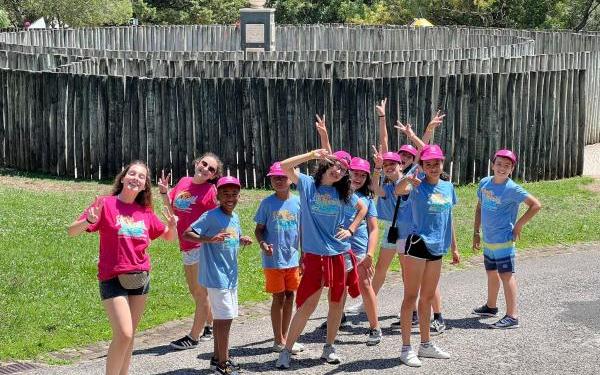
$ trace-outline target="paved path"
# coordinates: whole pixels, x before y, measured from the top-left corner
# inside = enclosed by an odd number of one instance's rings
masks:
[[[293,373],[301,374],[372,373],[376,370],[382,370],[386,373],[449,373],[473,374],[490,373],[513,374],[564,373],[597,374],[600,368],[600,321],[597,317],[600,310],[600,292],[598,285],[600,270],[600,245],[592,244],[574,246],[561,251],[534,251],[518,260],[518,278],[520,286],[521,329],[506,331],[489,330],[486,325],[494,319],[480,319],[469,315],[470,309],[484,302],[485,288],[485,276],[481,267],[473,267],[457,272],[445,272],[441,279],[445,317],[450,329],[441,336],[434,338],[435,342],[452,354],[451,360],[424,360],[422,369],[412,369],[399,364],[400,339],[399,330],[389,328],[397,312],[402,294],[401,283],[396,280],[385,285],[380,296],[382,303],[380,314],[385,337],[380,346],[370,347],[364,346],[366,325],[365,316],[353,317],[355,325],[338,336],[338,351],[345,359],[339,367],[326,364],[318,360],[325,334],[317,328],[325,315],[324,304],[321,304],[301,339],[308,349],[292,361]],[[257,317],[245,317],[234,323],[231,353],[242,365],[246,373],[274,373],[274,364],[277,356],[268,350],[272,344],[269,316]],[[207,342],[194,350],[175,352],[162,345],[136,347],[131,374],[210,374],[207,368],[213,342]],[[101,358],[71,366],[40,369],[31,374],[102,374],[104,360]],[[419,339],[413,335],[414,343]]]

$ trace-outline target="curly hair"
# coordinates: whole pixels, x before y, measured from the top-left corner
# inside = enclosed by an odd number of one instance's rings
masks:
[[[351,190],[350,181],[348,174],[346,174],[338,181],[331,185],[338,191],[339,199],[345,203],[348,203],[351,195],[352,194]],[[322,184],[322,180],[323,176],[328,169],[333,165],[328,162],[319,162],[317,169],[314,176],[315,184],[317,188]]]
[[[134,201],[144,207],[152,209],[152,186],[151,182],[150,171],[147,166],[145,162],[140,160],[134,160],[124,167],[122,171],[116,176],[112,186],[111,195],[116,195],[120,194],[123,189],[123,184],[121,181],[126,175],[131,167],[135,165],[140,165],[144,167],[147,172],[144,186],[144,190],[139,192]]]
[[[215,154],[211,152],[206,152],[199,157],[197,158],[193,161],[194,167],[199,162],[206,157],[210,157],[214,159],[217,163],[217,167],[216,171],[211,179],[207,181],[212,184],[216,184],[219,178],[223,176],[223,168],[224,170],[223,164],[220,158]]]

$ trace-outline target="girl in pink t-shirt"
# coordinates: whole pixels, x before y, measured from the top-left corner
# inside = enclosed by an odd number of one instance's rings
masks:
[[[200,244],[187,241],[182,237],[185,230],[205,212],[217,207],[215,183],[222,174],[222,164],[218,157],[212,153],[206,153],[194,161],[195,172],[193,177],[182,177],[174,188],[168,191],[170,176],[163,174],[159,182],[159,191],[162,195],[164,204],[169,207],[178,218],[177,228],[185,275],[189,291],[196,303],[196,309],[192,326],[190,333],[181,338],[170,343],[171,347],[181,350],[197,347],[199,341],[209,341],[212,337],[212,317],[208,300],[207,290],[199,284],[199,266]]]
[[[106,374],[127,373],[131,359],[135,331],[143,313],[149,286],[149,280],[143,276],[150,270],[150,261],[147,251],[151,241],[159,237],[168,240],[175,240],[176,218],[168,211],[164,212],[169,226],[164,225],[155,214],[152,208],[151,181],[147,167],[143,161],[133,161],[120,173],[116,176],[110,196],[97,198],[68,229],[68,234],[73,237],[85,231],[90,232],[98,231],[100,236],[98,270],[98,275],[101,298],[113,332],[113,337],[109,347],[106,362]],[[126,282],[126,276],[133,276],[134,282],[128,286]],[[132,286],[136,279],[142,280],[143,285],[139,287]]]

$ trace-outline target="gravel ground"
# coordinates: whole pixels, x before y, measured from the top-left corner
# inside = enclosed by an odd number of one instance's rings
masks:
[[[518,259],[517,272],[520,287],[521,329],[501,331],[487,329],[487,324],[495,320],[472,317],[469,313],[472,308],[485,302],[485,275],[482,268],[474,267],[458,272],[444,272],[441,281],[445,316],[449,329],[442,335],[434,338],[434,342],[452,354],[451,360],[424,359],[422,369],[412,369],[399,363],[400,339],[399,330],[389,328],[398,310],[402,294],[401,284],[394,278],[382,288],[380,313],[384,336],[382,343],[374,347],[364,346],[367,324],[364,315],[351,317],[354,324],[351,329],[342,331],[338,337],[338,353],[343,356],[343,364],[336,366],[325,364],[319,358],[325,334],[316,327],[323,321],[325,304],[319,306],[300,341],[306,345],[307,350],[294,358],[290,371],[299,374],[371,373],[379,369],[388,373],[533,374],[597,374],[600,368],[600,321],[596,318],[600,307],[600,292],[597,287],[600,270],[600,245],[576,245],[556,255],[548,256],[550,252],[537,252]],[[232,354],[242,365],[245,373],[279,373],[273,368],[277,355],[270,351],[272,333],[268,316],[256,317],[244,317],[235,322],[232,331]],[[162,344],[136,347],[131,374],[209,374],[208,363],[212,349],[212,341],[200,345],[198,349],[176,352]],[[43,368],[29,373],[34,374],[103,374],[103,358],[68,366]],[[413,343],[419,339],[413,334]],[[165,342],[172,337],[164,337]]]

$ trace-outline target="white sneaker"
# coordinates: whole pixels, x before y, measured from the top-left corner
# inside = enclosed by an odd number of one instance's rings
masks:
[[[345,310],[347,313],[354,314],[359,314],[365,311],[363,302],[361,302],[359,303],[349,307]]]
[[[281,369],[289,369],[290,365],[291,355],[290,351],[284,348],[280,353],[278,358],[276,362],[276,368]]]
[[[301,344],[296,342],[295,344],[294,342],[291,352],[293,354],[297,354],[304,351],[305,349],[304,345]]]
[[[413,351],[412,347],[408,350],[402,350],[400,358],[400,361],[406,365],[412,367],[421,367],[422,364],[414,350]]]
[[[305,346],[299,343],[294,343],[293,348],[292,346],[291,354],[295,355],[305,350]],[[285,345],[281,344],[274,344],[272,348],[273,352],[280,353],[285,349]]]
[[[431,358],[440,359],[448,359],[450,358],[450,354],[446,352],[445,352],[436,346],[432,343],[430,343],[426,346],[425,347],[422,343],[420,346],[418,354],[419,357]]]
[[[341,361],[340,357],[337,354],[333,345],[325,344],[323,348],[323,352],[322,353],[321,358],[326,360],[327,363],[332,364],[339,364]]]

